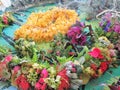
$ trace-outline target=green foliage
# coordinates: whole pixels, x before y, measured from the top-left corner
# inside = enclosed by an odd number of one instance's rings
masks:
[[[51,67],[49,63],[46,61],[42,63],[39,63],[42,68],[46,68],[46,69],[50,67]]]
[[[73,56],[72,56],[68,58],[64,56],[65,57],[61,57],[57,56],[57,59],[61,65],[69,61],[74,61]]]
[[[21,38],[21,39],[15,41],[15,47],[17,55],[21,58],[26,57],[31,58],[33,62],[37,61],[38,57],[37,54],[38,50],[37,52],[37,47],[35,43],[36,42],[34,42],[30,40],[25,40]]]
[[[10,53],[8,48],[3,46],[0,46],[0,59],[1,61],[4,57],[5,56]]]
[[[110,88],[108,86],[104,86],[103,90],[110,90]]]
[[[31,83],[32,86],[34,86],[37,81],[38,77],[38,76],[37,72],[33,69],[30,69],[28,76],[27,74],[27,79],[29,83]]]
[[[111,78],[108,82],[107,80],[108,85],[112,85],[113,83],[117,83],[117,82],[119,79],[119,77],[113,77],[115,78]]]
[[[11,62],[8,64],[11,66],[15,66],[19,64],[21,63],[19,62],[23,61],[18,57],[14,55]]]

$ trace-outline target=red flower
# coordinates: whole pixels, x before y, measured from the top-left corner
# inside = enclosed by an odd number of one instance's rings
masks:
[[[108,63],[110,62],[105,61],[107,62],[101,62],[99,70],[103,73],[108,69]]]
[[[3,16],[3,20],[4,24],[8,24],[8,17],[7,16]]]
[[[69,83],[69,79],[67,75],[66,74],[66,69],[64,69],[57,74],[60,76],[61,76],[61,83],[58,88],[58,90],[68,90],[69,86],[70,87]]]
[[[104,57],[103,55],[99,54],[98,58],[101,59],[105,58]]]
[[[98,48],[94,48],[90,53],[89,51],[89,55],[90,55],[95,58],[103,59],[104,57],[101,53],[100,49]]]
[[[28,90],[30,87],[30,86],[26,79],[24,75],[20,75],[16,80],[16,83],[20,89],[24,90]]]
[[[21,82],[19,86],[22,90],[28,90],[30,86],[28,82],[25,80],[21,81]]]
[[[91,68],[96,71],[97,69],[97,65],[93,63],[90,65]]]

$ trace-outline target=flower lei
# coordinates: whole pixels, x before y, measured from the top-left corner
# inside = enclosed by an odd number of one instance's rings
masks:
[[[15,32],[15,39],[23,38],[27,38],[32,39],[37,42],[47,42],[52,40],[57,33],[59,33],[66,34],[71,25],[73,25],[76,21],[78,19],[77,14],[75,11],[71,10],[64,9],[60,8],[55,8],[55,9],[47,11],[48,12],[43,13],[39,12],[41,13],[32,13],[28,19],[28,21],[19,29]]]

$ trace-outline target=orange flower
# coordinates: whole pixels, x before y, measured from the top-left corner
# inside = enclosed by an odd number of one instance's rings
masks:
[[[51,41],[58,32],[64,34],[66,34],[70,26],[74,24],[78,18],[77,15],[77,13],[73,10],[64,9],[60,8],[56,8],[51,10],[50,10],[44,13],[40,12],[41,13],[32,13],[29,17],[26,23],[18,29],[15,33],[15,39],[23,38],[32,39],[37,42],[46,42]]]

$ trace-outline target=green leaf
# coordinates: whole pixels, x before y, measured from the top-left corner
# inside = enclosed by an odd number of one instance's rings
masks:
[[[111,78],[107,83],[110,85],[112,85],[112,84],[117,82],[119,79],[119,77],[113,77],[115,78]]]
[[[105,85],[103,89],[104,90],[110,90],[110,88],[109,87]]]
[[[68,58],[64,57],[66,56],[62,57],[57,56],[57,60],[61,63],[59,64],[63,64],[69,61],[73,61],[73,56],[72,56]]]
[[[34,52],[33,55],[32,61],[35,62],[39,61],[38,60],[38,57],[37,52]]]

